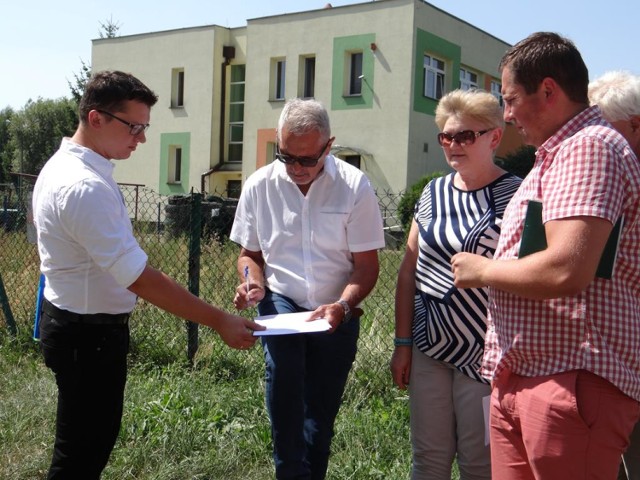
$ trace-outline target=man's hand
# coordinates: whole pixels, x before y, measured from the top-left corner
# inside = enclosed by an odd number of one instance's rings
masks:
[[[492,260],[484,256],[462,252],[454,255],[451,260],[451,266],[454,277],[454,285],[458,288],[481,288],[487,286],[484,276],[485,269],[489,266]]]
[[[217,330],[223,341],[230,347],[243,350],[250,348],[255,344],[257,337],[253,335],[253,330],[265,330],[266,327],[260,325],[246,318],[230,314],[226,314],[221,320]]]
[[[234,306],[239,310],[243,310],[254,306],[263,299],[265,295],[265,291],[263,286],[251,283],[250,282],[248,292],[246,283],[241,283],[236,289],[236,293],[233,300]]]
[[[327,304],[319,306],[316,310],[313,311],[308,321],[311,321],[322,318],[325,318],[331,326],[329,333],[333,333],[338,326],[343,322],[344,316],[344,311],[343,306],[337,303]]]

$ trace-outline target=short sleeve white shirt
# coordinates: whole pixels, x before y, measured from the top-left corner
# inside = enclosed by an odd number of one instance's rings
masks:
[[[230,239],[248,250],[261,252],[265,262],[266,285],[271,291],[287,296],[303,308],[314,309],[323,304],[332,303],[339,299],[353,270],[353,253],[384,248],[384,235],[381,216],[376,195],[367,177],[358,169],[330,155],[325,158],[324,168],[312,183],[307,194],[303,195],[298,187],[288,176],[282,162],[274,162],[256,171],[246,182],[240,198]]]
[[[42,272],[46,278],[44,296],[57,307],[81,314],[104,313],[116,314],[129,312],[135,307],[136,295],[126,289],[140,276],[146,265],[147,256],[134,238],[130,219],[121,193],[112,175],[114,164],[98,154],[65,138],[60,148],[43,167],[34,188],[33,207]]]

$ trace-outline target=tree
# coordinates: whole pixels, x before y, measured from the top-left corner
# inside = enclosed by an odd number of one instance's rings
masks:
[[[9,174],[12,170],[11,168],[14,155],[14,149],[13,145],[10,141],[11,138],[9,129],[14,113],[11,107],[7,107],[0,111],[0,184],[5,184],[10,182]]]
[[[91,65],[84,62],[81,58],[81,72],[73,74],[75,80],[72,82],[68,80],[68,84],[71,91],[72,98],[78,105],[84,92],[87,83],[91,76]]]
[[[100,22],[101,31],[100,29],[99,34],[100,38],[113,38],[118,36],[119,31],[121,24],[113,21],[112,16],[104,23]]]
[[[73,99],[78,105],[84,92],[86,84],[90,78],[92,73],[90,64],[81,59],[81,71],[78,73],[73,73],[74,81],[68,81],[68,85]],[[99,38],[113,38],[117,36],[121,25],[115,22],[111,17],[108,21],[100,23]]]
[[[77,115],[77,107],[74,101],[66,98],[55,100],[45,100],[40,98],[35,101],[29,100],[23,109],[13,114],[9,124],[9,143],[12,149],[12,157],[13,171],[30,174],[38,174],[46,161],[58,148],[62,137],[71,136],[74,132],[78,122]]]

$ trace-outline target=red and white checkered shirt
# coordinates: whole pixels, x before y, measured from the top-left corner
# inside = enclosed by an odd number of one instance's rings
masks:
[[[533,300],[490,288],[488,327],[485,340],[485,351],[481,373],[488,378],[497,377],[504,368],[525,376],[539,376],[577,369],[585,369],[608,380],[633,399],[640,400],[640,165],[627,143],[602,117],[598,107],[590,107],[574,117],[537,149],[535,165],[506,209],[495,259],[517,259],[528,199],[541,199],[543,206],[543,222],[578,216],[592,216],[607,219],[613,224],[623,215],[624,223],[612,280],[595,278],[584,291],[574,296],[543,300]]]

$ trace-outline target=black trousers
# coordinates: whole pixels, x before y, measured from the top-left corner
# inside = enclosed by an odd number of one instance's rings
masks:
[[[58,390],[58,396],[55,443],[47,480],[98,480],[109,458],[120,429],[127,372],[127,355],[129,347],[129,325],[99,325],[72,323],[63,318],[53,319],[43,312],[40,325],[41,345],[46,365],[54,372]]]

